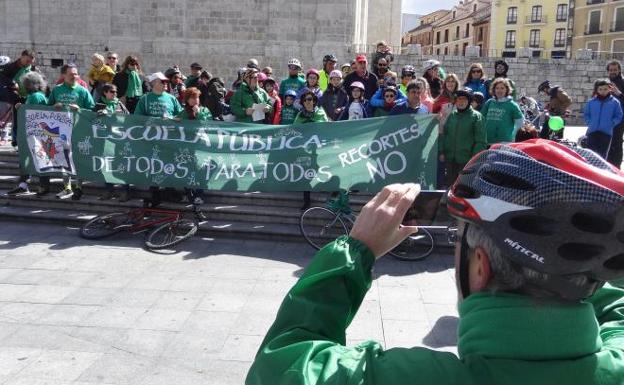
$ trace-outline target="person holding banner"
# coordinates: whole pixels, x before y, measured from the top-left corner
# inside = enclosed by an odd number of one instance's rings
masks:
[[[266,116],[272,109],[267,92],[258,86],[258,69],[248,68],[243,76],[243,82],[239,88],[230,99],[230,106],[234,115],[236,116],[237,121],[247,123],[263,123]]]
[[[48,104],[53,106],[57,109],[69,108],[71,110],[77,112],[83,109],[91,110],[95,107],[95,103],[89,91],[77,83],[78,76],[78,70],[75,64],[67,64],[62,67],[61,72],[64,76],[64,80],[63,84],[57,85],[52,91],[49,98]],[[64,189],[55,196],[60,199],[64,199],[71,198],[78,201],[82,197],[81,179],[77,178],[75,190],[72,190],[71,179],[71,175],[63,175],[63,179]]]
[[[134,114],[139,115],[155,117],[160,118],[171,119],[180,114],[183,109],[178,100],[172,95],[165,91],[165,82],[168,82],[168,78],[161,72],[157,72],[148,76],[147,80],[148,80],[152,89],[150,92],[142,96],[137,103]]]
[[[19,82],[28,94],[24,104],[27,105],[47,105],[48,101],[44,93],[47,87],[47,82],[40,73],[31,71],[23,75]],[[17,195],[29,192],[27,183],[29,176],[20,170],[20,176],[17,187],[7,192],[7,195]],[[49,192],[49,187],[44,188],[44,183],[47,179],[49,185],[49,177],[40,176],[40,187],[37,193],[38,196],[44,195]],[[21,104],[17,103],[15,107],[20,108]]]
[[[284,95],[283,98],[284,103],[282,107],[280,119],[280,125],[288,125],[293,124],[299,112],[294,106],[294,102],[296,98],[296,91],[292,90],[287,90]]]

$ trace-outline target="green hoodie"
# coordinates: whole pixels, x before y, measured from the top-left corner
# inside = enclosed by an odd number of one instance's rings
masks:
[[[247,83],[243,82],[239,88],[230,99],[230,106],[234,115],[235,115],[238,122],[253,123],[252,116],[248,116],[245,109],[252,108],[253,104],[263,103],[268,104],[270,108],[272,108],[269,101],[269,96],[265,90],[259,87],[257,87],[255,91],[251,91]]]
[[[454,110],[448,118],[444,126],[444,134],[440,136],[439,151],[445,155],[445,161],[461,164],[465,164],[476,154],[486,148],[486,132],[483,125],[482,115],[469,106],[465,111],[461,112]]]
[[[487,144],[493,144],[503,142],[514,142],[516,129],[516,121],[523,118],[522,113],[517,103],[513,101],[511,95],[498,101],[494,98],[488,100],[482,108],[481,113],[485,120],[485,126],[487,134]]]
[[[323,108],[315,107],[315,110],[311,114],[300,111],[297,115],[294,121],[295,124],[305,123],[322,122],[328,122],[327,116]]]
[[[246,385],[301,385],[358,384],[369,385],[404,384],[471,385],[622,385],[624,381],[624,290],[606,285],[587,301],[577,304],[541,303],[529,297],[511,294],[476,293],[469,296],[460,306],[458,357],[452,353],[436,351],[421,347],[384,349],[374,341],[363,342],[353,347],[345,347],[346,331],[371,285],[374,256],[363,243],[345,236],[329,244],[319,251],[295,286],[289,291],[280,308],[275,321],[261,345],[246,379]]]

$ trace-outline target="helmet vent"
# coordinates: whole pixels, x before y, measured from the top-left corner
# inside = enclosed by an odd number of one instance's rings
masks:
[[[590,244],[580,243],[566,243],[559,247],[558,250],[559,255],[564,259],[572,261],[586,261],[597,257],[605,251],[605,249],[603,246]]]
[[[535,191],[535,186],[521,178],[505,173],[495,170],[489,170],[482,173],[481,177],[487,182],[491,184],[505,188],[520,190],[531,191]]]
[[[624,270],[624,254],[619,254],[609,259],[604,263],[604,267],[613,270]]]
[[[606,234],[611,232],[614,226],[614,222],[608,218],[603,215],[599,215],[594,213],[578,212],[572,216],[571,222],[573,226],[582,231],[591,233],[602,234]]]
[[[454,188],[453,193],[458,197],[468,199],[475,199],[479,197],[480,193],[476,190],[469,186],[461,184],[459,184]]]
[[[551,218],[534,215],[527,215],[514,217],[510,220],[510,226],[517,231],[529,234],[543,236],[549,236],[554,234],[558,231],[557,222],[551,219]]]

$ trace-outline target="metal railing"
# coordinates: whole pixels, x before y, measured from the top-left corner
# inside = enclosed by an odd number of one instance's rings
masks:
[[[600,34],[602,33],[602,23],[597,23],[593,24],[588,24],[585,26],[584,33],[585,35]]]
[[[567,46],[566,45],[566,40],[564,39],[562,40],[554,40],[553,45],[553,47],[558,47],[558,48]]]
[[[599,4],[604,3],[604,0],[587,0],[587,5]]]
[[[610,32],[617,32],[624,31],[624,20],[614,20],[611,25]]]
[[[548,19],[546,15],[529,15],[531,16],[526,16],[525,20],[525,24],[536,24],[547,23],[547,19]]]

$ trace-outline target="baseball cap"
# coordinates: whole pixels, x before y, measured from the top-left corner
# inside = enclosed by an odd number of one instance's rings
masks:
[[[148,76],[147,78],[150,83],[153,81],[158,79],[162,81],[166,81],[168,80],[162,72],[157,72]]]
[[[190,67],[191,68],[195,69],[199,69],[199,70],[203,69],[202,65],[198,64],[200,63],[195,62],[191,64]]]
[[[359,55],[357,55],[355,61],[358,62],[367,62],[367,59],[365,55],[361,54]]]

